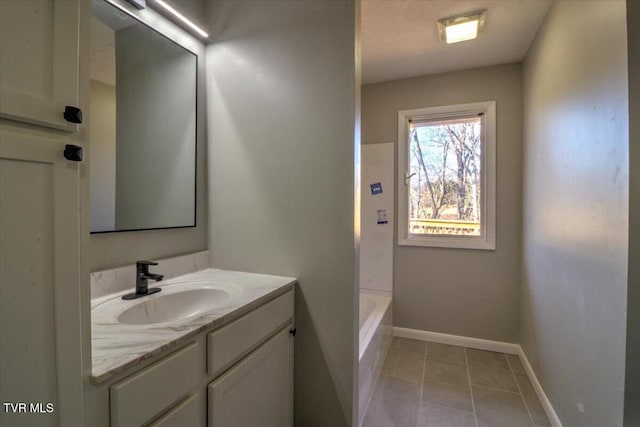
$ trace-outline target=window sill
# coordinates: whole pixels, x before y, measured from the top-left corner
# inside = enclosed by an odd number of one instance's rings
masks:
[[[398,246],[409,246],[430,247],[439,248],[462,249],[487,250],[496,250],[495,241],[486,238],[481,236],[475,237],[436,236],[412,235],[406,237],[398,237]]]

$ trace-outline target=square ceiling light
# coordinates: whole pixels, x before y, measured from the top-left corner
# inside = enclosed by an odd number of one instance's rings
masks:
[[[449,44],[475,39],[479,33],[483,30],[485,20],[486,10],[483,10],[455,17],[442,19],[438,21],[438,29],[441,40]]]

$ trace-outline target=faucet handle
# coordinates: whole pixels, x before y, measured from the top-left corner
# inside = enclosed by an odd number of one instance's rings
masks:
[[[154,266],[159,264],[157,262],[142,260],[136,262],[136,269],[138,273],[138,274],[143,273],[148,273],[149,269],[149,266]]]
[[[154,266],[159,264],[157,262],[142,260],[141,261],[137,261],[136,264],[138,266]]]

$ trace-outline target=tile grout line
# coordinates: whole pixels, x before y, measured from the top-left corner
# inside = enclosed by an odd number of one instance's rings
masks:
[[[417,384],[421,384],[420,381],[416,380],[412,380],[394,375],[381,373],[379,374],[382,375],[409,383]]]
[[[466,363],[462,363],[451,360],[446,359],[444,358],[440,358],[442,359],[427,356],[426,359],[431,360],[437,362],[444,362],[453,364],[461,366],[466,366]]]
[[[505,393],[517,395],[521,395],[523,394],[519,392],[515,392],[487,386],[483,385],[476,384],[472,384],[473,386],[483,388],[488,390],[497,391],[503,393]]]
[[[370,404],[373,398],[380,380],[383,375],[382,369],[387,358],[389,354],[391,343],[390,344],[387,353],[384,358],[380,367],[380,371],[377,376],[374,382],[371,393],[365,405],[361,420],[359,422],[359,427],[362,427]],[[395,371],[395,364],[394,369]]]
[[[399,349],[398,350],[398,357],[391,371],[391,373],[387,374],[380,372],[380,375],[384,375],[401,380],[414,383],[417,382],[421,384],[421,382],[420,381],[416,381],[398,376],[395,374],[396,369],[400,363],[400,357],[401,353],[399,352],[404,351]],[[426,354],[426,341],[425,343],[425,356]],[[424,358],[423,360],[423,371],[424,369]]]
[[[474,418],[475,426],[478,427],[478,422],[475,405],[475,401],[472,388],[470,374],[470,366],[467,353],[467,347],[463,348],[465,357],[465,362],[467,373],[471,398],[473,412]]]
[[[426,363],[428,351],[428,342],[425,342],[424,354],[422,368],[423,366],[420,385],[420,389],[418,407],[418,416],[416,422],[416,427],[419,427],[420,421],[420,415],[422,406],[422,402],[424,386],[424,379],[426,372]]]
[[[379,381],[383,374],[381,370],[374,382],[370,395],[367,400],[364,407],[363,413],[360,420],[359,421],[359,427],[362,427],[363,423],[364,423],[369,406],[372,400],[377,388]],[[384,365],[384,361],[383,359],[383,363]],[[382,366],[381,369],[382,371]]]
[[[396,361],[393,365],[393,368],[391,369],[392,375],[390,376],[395,376],[392,374],[395,374],[395,371],[399,363],[400,359],[400,350],[398,349],[395,350],[398,352],[398,358],[397,356]],[[392,346],[393,344],[393,340],[391,344]],[[391,347],[390,348],[391,350]]]
[[[524,405],[530,420],[533,427],[536,427],[535,423],[533,419],[532,415],[525,398],[523,393],[518,382],[514,371],[508,358],[506,354],[504,356],[513,378],[514,382],[515,382]]]

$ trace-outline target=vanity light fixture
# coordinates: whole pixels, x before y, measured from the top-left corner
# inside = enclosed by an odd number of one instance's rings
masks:
[[[459,16],[438,20],[438,29],[441,40],[449,44],[475,39],[479,33],[483,30],[487,10],[481,10],[474,12]]]
[[[146,0],[125,0],[128,2],[138,9],[145,9],[146,5]]]
[[[203,30],[179,12],[174,8],[162,0],[155,0],[155,2],[182,22],[198,33],[201,37],[208,38],[208,33]]]

